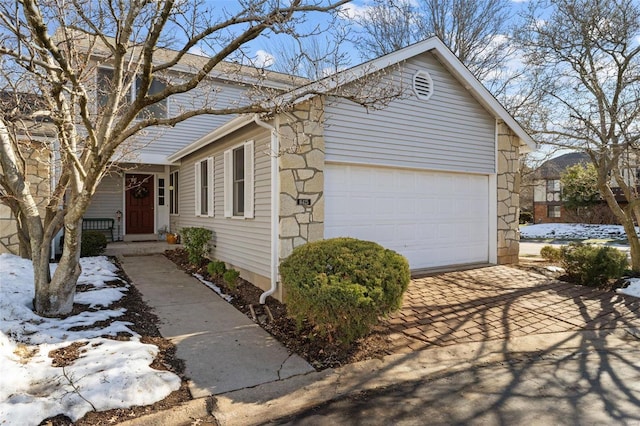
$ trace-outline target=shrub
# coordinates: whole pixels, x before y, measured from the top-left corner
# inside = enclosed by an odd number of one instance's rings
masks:
[[[521,211],[519,217],[519,224],[533,223],[533,213],[526,211]]]
[[[239,277],[240,273],[240,272],[234,269],[228,269],[230,270],[226,270],[223,274],[223,278],[225,282],[231,289],[235,289],[237,285],[237,281]]]
[[[83,230],[81,238],[81,257],[98,256],[103,254],[106,248],[107,244],[107,238],[102,232],[94,230]]]
[[[407,289],[410,278],[409,265],[404,257],[375,243],[349,238],[337,238],[309,243],[298,247],[281,264],[280,271],[285,291],[285,300],[289,316],[295,319],[299,329],[306,320],[322,334],[331,340],[336,339],[345,346],[368,333],[373,325],[377,323],[379,316],[388,314],[401,306],[403,294]]]
[[[590,286],[596,286],[605,283],[607,280],[620,278],[624,273],[628,265],[626,254],[612,247],[588,245],[579,243],[572,243],[567,246],[562,247],[561,251],[562,255],[562,264],[566,271],[569,277],[575,279],[579,284]]]
[[[554,262],[556,263],[561,261],[562,257],[562,253],[561,249],[550,245],[546,245],[540,250],[540,254],[542,258],[550,262]]]
[[[224,262],[216,260],[214,260],[208,264],[207,269],[208,273],[213,277],[214,277],[218,278],[223,276],[226,271],[226,266]]]
[[[205,258],[205,257],[209,252],[210,248],[209,243],[212,237],[212,231],[201,227],[187,227],[182,229],[181,234],[184,247],[188,254],[189,261],[191,264],[199,266]]]

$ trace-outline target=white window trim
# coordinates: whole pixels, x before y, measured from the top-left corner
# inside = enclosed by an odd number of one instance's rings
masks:
[[[250,219],[254,218],[254,158],[254,141],[250,140],[224,151],[224,218],[246,219]],[[241,216],[234,216],[233,211],[233,151],[239,147],[244,147],[244,214]]]
[[[179,201],[178,203],[179,195],[179,170],[175,170],[169,173],[168,197],[169,203],[169,210],[170,216],[179,216],[180,210]],[[174,208],[174,213],[171,210],[172,203]],[[173,179],[173,185],[170,184]],[[169,188],[173,187],[173,189]],[[175,183],[178,182],[178,184]]]
[[[214,164],[213,157],[207,157],[207,158],[197,161],[194,168],[195,174],[195,217],[214,217]],[[207,193],[207,213],[203,215],[201,207],[201,188],[202,184],[201,179],[201,166],[205,161],[207,164],[207,178],[208,182]]]

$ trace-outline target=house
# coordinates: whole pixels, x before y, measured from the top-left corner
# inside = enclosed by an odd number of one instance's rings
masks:
[[[226,262],[240,271],[243,278],[266,290],[261,301],[269,294],[282,299],[282,290],[278,285],[278,263],[300,245],[317,239],[346,236],[375,241],[406,256],[413,272],[470,265],[518,262],[518,165],[520,153],[534,148],[534,143],[524,130],[437,38],[431,38],[341,73],[339,77],[298,89],[312,94],[295,103],[293,111],[264,116],[238,116],[167,157],[170,201],[170,229],[197,226],[213,230],[212,257]],[[350,100],[330,95],[335,88],[367,84],[367,77],[381,70],[393,81],[409,89],[406,96],[399,97],[380,110],[368,111]]]
[[[567,209],[563,206],[561,177],[567,169],[577,164],[588,164],[592,161],[586,152],[571,152],[548,160],[538,167],[533,174],[534,182],[534,223],[582,223],[605,224],[618,224],[619,222],[605,201],[601,199],[596,204],[586,208],[579,208],[576,212]],[[636,191],[640,191],[640,169],[635,154],[629,152],[620,158],[620,169],[622,177],[629,186],[636,186]],[[611,176],[610,187],[619,205],[626,206],[627,201],[621,189],[615,179]]]
[[[534,141],[438,38],[432,38],[313,83],[282,74],[252,69],[217,70],[210,77],[219,105],[233,105],[259,83],[271,89],[273,105],[292,105],[290,109],[277,108],[272,115],[196,116],[170,128],[152,128],[126,145],[114,160],[112,171],[102,181],[84,218],[113,218],[116,222],[115,239],[131,241],[157,239],[164,228],[179,233],[183,227],[199,226],[213,230],[211,256],[239,270],[243,278],[265,290],[260,301],[271,295],[282,300],[282,290],[278,284],[278,265],[295,247],[318,239],[345,236],[375,241],[406,256],[413,272],[473,265],[514,263],[518,262],[519,155],[534,148]],[[348,94],[380,88],[383,95],[385,86],[403,89],[384,108],[366,110]],[[197,91],[170,97],[153,114],[165,114],[205,102]],[[104,65],[97,70],[96,109],[104,102],[101,82],[109,80],[110,70]],[[206,59],[188,54],[185,60],[197,63]],[[189,65],[181,62],[176,72],[189,72]]]
[[[590,160],[589,156],[583,152],[570,152],[548,160],[541,164],[534,172],[534,194],[533,205],[534,223],[556,223],[571,222],[570,215],[563,206],[561,197],[562,191],[560,177],[568,168],[578,164],[587,164]]]

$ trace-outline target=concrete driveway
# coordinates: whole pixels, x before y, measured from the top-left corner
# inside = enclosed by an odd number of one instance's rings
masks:
[[[618,328],[640,328],[640,298],[606,292],[553,280],[537,274],[506,266],[493,266],[471,270],[445,273],[412,281],[406,294],[401,310],[386,320],[386,324],[392,331],[393,353],[404,353],[436,347],[459,344],[511,338],[529,335],[588,330],[610,330]]]

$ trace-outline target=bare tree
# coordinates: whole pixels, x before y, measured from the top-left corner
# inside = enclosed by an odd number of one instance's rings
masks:
[[[0,57],[4,90],[35,92],[44,105],[38,109],[55,129],[56,141],[49,146],[58,164],[58,175],[42,214],[36,203],[24,167],[25,145],[17,135],[30,137],[30,130],[4,113],[0,114],[0,184],[5,198],[10,199],[28,235],[34,271],[36,312],[44,316],[58,316],[71,312],[77,279],[80,273],[79,252],[82,218],[102,177],[131,140],[155,126],[172,126],[197,115],[212,114],[272,113],[287,108],[293,100],[323,91],[316,84],[297,89],[281,103],[273,102],[279,93],[260,84],[266,73],[228,60],[244,57],[246,44],[261,36],[279,34],[298,38],[297,25],[311,12],[332,13],[348,0],[243,0],[233,12],[207,1],[141,0],[14,0],[0,3]],[[235,74],[240,84],[249,75],[253,89],[231,106],[217,103],[213,89],[201,105],[164,115],[154,113],[168,98],[207,86],[211,75],[221,73],[231,80]],[[53,237],[63,227],[65,232],[64,251],[53,276],[49,272],[50,247]],[[359,100],[365,106],[382,99],[369,93]],[[189,55],[193,49],[209,52],[208,56]],[[109,66],[110,73],[99,73],[100,65]],[[359,95],[352,90],[344,95],[354,99]]]
[[[417,3],[409,0],[396,0],[386,1],[376,0],[355,19],[362,29],[362,34],[357,43],[360,53],[368,58],[391,52],[431,36],[438,36],[471,71],[477,78],[485,83],[496,78],[507,59],[513,52],[510,46],[508,34],[508,21],[510,17],[510,2],[506,0],[421,0]]]
[[[638,181],[640,129],[640,5],[634,0],[593,1],[589,0],[546,0],[532,3],[525,17],[527,21],[517,35],[518,42],[526,54],[526,63],[546,84],[538,86],[540,105],[531,117],[530,126],[542,140],[556,146],[584,151],[589,155],[598,172],[598,187],[603,198],[626,231],[631,250],[632,268],[640,272],[640,243],[634,224],[640,220],[640,201],[638,197]],[[619,188],[618,195],[613,188]]]

